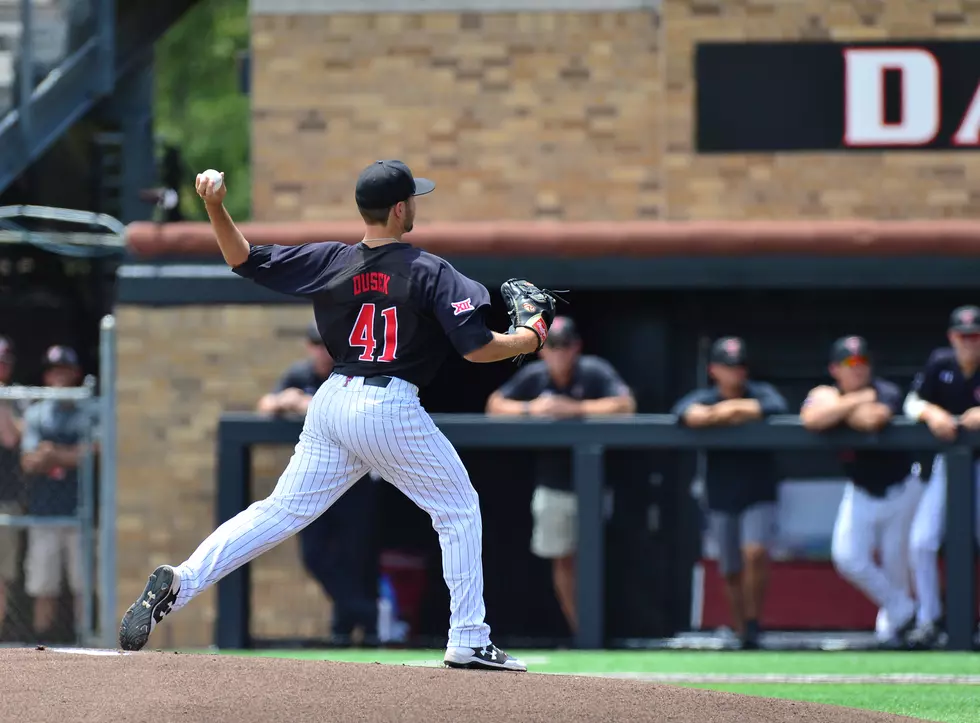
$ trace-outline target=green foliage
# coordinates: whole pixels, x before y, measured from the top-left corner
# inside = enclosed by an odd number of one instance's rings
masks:
[[[156,45],[155,129],[158,137],[180,148],[185,162],[185,185],[180,189],[182,198],[181,209],[187,219],[206,219],[202,204],[194,191],[194,180],[197,173],[212,167],[225,172],[229,190],[225,205],[238,221],[249,217],[251,189],[249,158],[250,132],[250,106],[248,97],[240,93],[238,55],[249,47],[249,23],[248,0],[202,0],[184,15]]]

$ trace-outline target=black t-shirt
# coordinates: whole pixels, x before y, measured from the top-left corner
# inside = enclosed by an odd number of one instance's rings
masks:
[[[319,242],[295,246],[252,246],[248,259],[232,271],[274,291],[312,300],[318,331],[335,363],[334,372],[356,376],[392,375],[422,387],[429,384],[453,348],[462,356],[487,344],[493,338],[484,318],[491,302],[486,287],[460,274],[447,261],[405,243],[392,243],[372,249],[362,243]]]
[[[852,482],[873,496],[880,497],[884,496],[890,486],[901,482],[910,474],[914,459],[912,453],[896,450],[863,450],[839,450],[838,456],[845,473]],[[903,396],[898,386],[884,379],[875,378],[870,382],[877,395],[877,401],[887,406],[894,415],[901,414]],[[804,406],[808,403],[805,399]]]
[[[914,377],[912,389],[921,399],[944,409],[952,415],[961,415],[969,409],[980,405],[980,369],[970,378],[965,377],[956,359],[954,351],[947,347],[934,350],[927,361],[925,367]]]
[[[298,389],[312,397],[327,378],[319,375],[316,371],[312,360],[301,360],[291,365],[278,380],[274,392],[279,393],[290,388]]]
[[[774,453],[762,450],[707,450],[705,479],[708,508],[715,511],[730,512],[740,512],[753,504],[776,501],[778,474]],[[740,398],[758,400],[764,416],[787,413],[787,403],[775,387],[768,383],[749,380]],[[682,425],[684,413],[694,404],[713,405],[724,400],[716,386],[693,391],[678,401],[672,410]]]
[[[497,390],[506,399],[520,401],[531,401],[546,393],[566,396],[576,400],[599,399],[628,395],[632,392],[609,362],[596,356],[584,355],[578,359],[569,384],[565,387],[559,387],[549,373],[545,361],[537,360],[524,366]],[[537,455],[536,481],[539,485],[555,489],[572,490],[570,454],[566,451],[544,451]]]

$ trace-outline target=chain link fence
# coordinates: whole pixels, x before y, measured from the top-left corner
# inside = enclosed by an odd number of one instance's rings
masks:
[[[93,639],[97,629],[95,617],[96,545],[96,467],[99,443],[99,409],[94,377],[88,377],[78,386],[28,387],[0,387],[0,577],[3,593],[0,608],[0,642],[77,643]],[[72,384],[68,379],[58,384]]]

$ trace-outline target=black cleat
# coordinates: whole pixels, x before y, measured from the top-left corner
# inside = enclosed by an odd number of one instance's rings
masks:
[[[483,647],[471,648],[464,647],[448,648],[444,658],[444,664],[449,667],[467,669],[502,670],[509,671],[526,672],[527,668],[524,663],[506,653],[492,644]]]
[[[121,621],[119,633],[119,643],[122,650],[133,651],[141,650],[146,644],[150,634],[157,624],[170,612],[179,592],[180,580],[171,566],[164,565],[159,567],[149,576],[147,584],[141,595],[127,611]]]

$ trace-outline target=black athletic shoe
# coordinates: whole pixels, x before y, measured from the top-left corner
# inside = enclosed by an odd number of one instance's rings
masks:
[[[526,672],[527,668],[524,663],[506,653],[492,644],[485,647],[471,648],[464,647],[448,648],[444,658],[445,665],[453,668],[499,670]]]
[[[150,634],[155,627],[171,610],[180,588],[180,581],[173,567],[165,565],[159,567],[149,576],[147,584],[141,595],[127,611],[121,621],[119,633],[119,643],[122,650],[133,651],[141,650],[146,644]]]
[[[907,637],[907,643],[909,648],[913,650],[934,650],[942,647],[943,629],[939,626],[938,621],[934,623],[927,623],[913,630]]]

